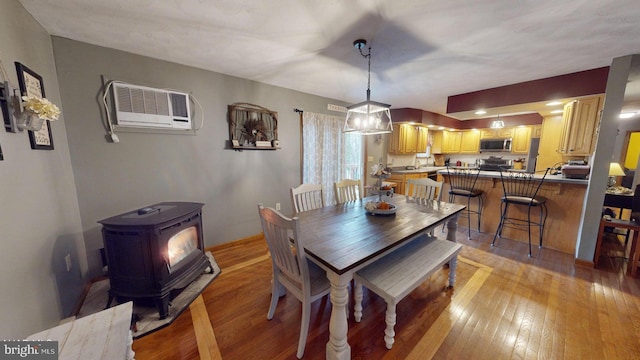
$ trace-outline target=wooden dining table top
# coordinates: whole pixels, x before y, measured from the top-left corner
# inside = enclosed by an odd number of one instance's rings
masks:
[[[411,239],[428,229],[443,223],[464,209],[464,205],[433,201],[426,206],[407,201],[403,195],[394,195],[390,202],[398,206],[394,215],[374,215],[366,213],[364,203],[377,200],[377,196],[362,199],[358,201],[324,207],[296,214],[299,219],[299,237],[308,257],[335,273],[341,274],[360,267],[372,259]]]

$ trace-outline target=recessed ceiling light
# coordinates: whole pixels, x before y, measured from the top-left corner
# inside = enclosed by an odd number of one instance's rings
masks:
[[[438,130],[443,130],[446,128],[444,127],[439,127]]]
[[[562,105],[562,102],[558,101],[553,101],[548,103],[544,104],[547,106],[553,106]]]
[[[619,118],[624,119],[630,118],[636,115],[636,112],[628,112],[624,113],[621,113],[619,116]]]
[[[564,112],[564,110],[554,110],[549,113],[553,114],[559,114]]]
[[[486,111],[484,110],[479,110],[474,113],[477,115],[481,115],[486,114]]]

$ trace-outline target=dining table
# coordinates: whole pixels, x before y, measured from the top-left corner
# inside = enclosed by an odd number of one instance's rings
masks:
[[[447,224],[446,240],[456,242],[457,217],[466,206],[434,200],[419,204],[404,196],[396,194],[389,198],[385,198],[386,202],[395,205],[395,214],[372,214],[365,209],[365,203],[379,201],[378,195],[359,200],[324,207],[296,214],[299,220],[299,237],[308,259],[312,261],[324,269],[331,284],[330,297],[332,308],[329,329],[330,336],[326,348],[326,359],[350,359],[351,353],[347,338],[348,332],[347,312],[349,298],[348,287],[355,272],[399,248],[426,232],[433,231],[440,225]]]

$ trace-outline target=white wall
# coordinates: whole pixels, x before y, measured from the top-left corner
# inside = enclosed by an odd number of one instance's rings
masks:
[[[0,264],[0,339],[20,339],[32,333],[56,324],[59,319],[68,315],[82,289],[83,284],[81,270],[86,271],[87,265],[84,253],[84,243],[75,186],[65,128],[66,116],[60,97],[51,41],[50,37],[16,0],[3,0],[0,5],[0,59],[14,87],[18,85],[14,62],[18,61],[42,76],[46,97],[61,107],[63,112],[62,120],[51,123],[54,151],[32,150],[27,133],[9,133],[0,128],[0,142],[4,155],[4,161],[0,161]],[[68,253],[72,255],[72,270],[67,272],[63,257]]]

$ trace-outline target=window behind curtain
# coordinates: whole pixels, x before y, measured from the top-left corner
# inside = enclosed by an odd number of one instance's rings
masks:
[[[304,111],[303,116],[302,132],[303,136],[303,183],[309,183],[322,184],[325,204],[335,204],[334,183],[345,178],[362,180],[363,152],[363,143],[361,135],[341,133],[344,125],[344,118],[328,115],[311,113]]]

